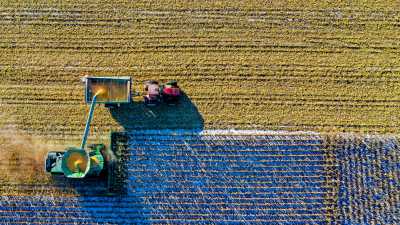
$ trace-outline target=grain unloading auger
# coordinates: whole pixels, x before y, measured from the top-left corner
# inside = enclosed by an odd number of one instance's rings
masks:
[[[80,147],[70,147],[63,151],[52,151],[48,153],[45,162],[45,170],[50,173],[56,175],[63,175],[68,178],[82,179],[88,177],[99,177],[104,174],[106,175],[108,190],[115,186],[116,179],[121,171],[118,163],[121,162],[119,154],[115,154],[113,150],[117,139],[113,133],[111,135],[110,147],[108,148],[103,144],[92,144],[86,149],[86,144],[96,104],[105,104],[106,107],[115,107],[125,103],[131,103],[131,77],[84,77],[85,89],[85,99],[86,103],[90,104],[90,109]]]

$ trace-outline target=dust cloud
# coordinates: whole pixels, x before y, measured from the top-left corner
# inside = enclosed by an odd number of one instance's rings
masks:
[[[7,129],[0,129],[0,182],[25,183],[33,183],[47,180],[47,176],[44,170],[44,162],[47,152],[51,150],[51,146],[44,144],[37,138],[26,135],[19,131]]]

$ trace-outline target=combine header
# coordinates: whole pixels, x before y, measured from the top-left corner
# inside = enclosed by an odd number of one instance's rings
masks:
[[[106,175],[108,189],[111,193],[114,186],[115,188],[116,177],[122,176],[118,173],[121,165],[116,164],[122,160],[117,158],[121,156],[115,152],[116,137],[115,133],[111,133],[111,145],[109,149],[103,144],[95,144],[89,145],[88,149],[85,148],[96,104],[105,104],[106,107],[117,107],[122,104],[131,102],[131,77],[84,77],[85,89],[85,102],[91,105],[80,147],[72,147],[68,148],[64,151],[52,151],[48,153],[45,162],[45,170],[50,173],[56,175],[63,175],[68,178],[99,177],[101,173]]]

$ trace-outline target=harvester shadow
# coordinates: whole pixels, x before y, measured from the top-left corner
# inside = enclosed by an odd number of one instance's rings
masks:
[[[87,196],[97,195],[95,196],[104,195],[108,195],[107,184],[106,180],[102,178],[96,177],[87,177],[83,179],[70,179],[66,178],[62,175],[52,175],[52,181],[53,185],[57,188],[57,192],[60,192],[61,195]]]
[[[184,92],[177,105],[171,105],[161,104],[157,106],[145,106],[143,102],[133,102],[110,110],[112,117],[127,131],[134,129],[191,129],[202,130],[204,126],[204,121],[196,106],[193,103],[189,97]]]

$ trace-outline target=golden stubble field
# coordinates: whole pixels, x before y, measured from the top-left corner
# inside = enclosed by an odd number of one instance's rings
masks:
[[[26,134],[38,136],[47,141],[63,144],[78,143],[83,130],[88,108],[84,103],[83,88],[79,78],[85,75],[131,75],[134,81],[133,90],[143,92],[142,82],[148,79],[164,81],[177,79],[204,122],[203,128],[271,129],[278,130],[309,130],[327,132],[344,131],[348,132],[395,133],[399,131],[399,36],[400,14],[395,3],[379,2],[356,2],[352,5],[329,3],[293,1],[282,3],[270,3],[263,1],[243,1],[239,2],[209,1],[201,3],[194,1],[136,1],[132,3],[121,1],[110,4],[100,1],[89,1],[84,4],[77,1],[65,1],[58,3],[51,1],[38,1],[34,3],[1,1],[0,8],[0,115],[0,125],[4,131],[11,126]],[[137,109],[124,119],[130,121],[130,128],[167,128],[186,127],[191,115],[183,111],[174,115],[171,109],[167,120],[158,117],[140,104],[141,98],[135,97]],[[106,108],[100,107],[96,110],[91,139],[107,139],[109,130],[121,130],[124,126]]]

